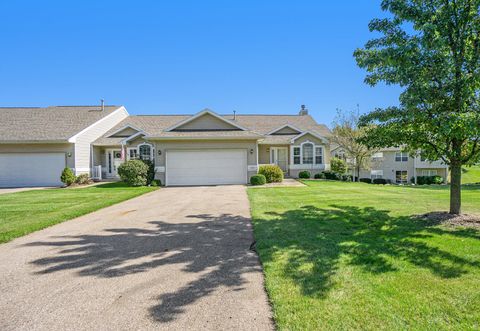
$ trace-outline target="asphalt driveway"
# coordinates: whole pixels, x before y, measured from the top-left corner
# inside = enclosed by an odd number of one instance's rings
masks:
[[[248,249],[253,240],[248,200],[243,186],[165,188],[29,235],[0,246],[0,330],[136,330],[159,329],[179,330],[216,329],[268,330],[273,328],[270,309],[263,286],[263,276],[257,256]]]

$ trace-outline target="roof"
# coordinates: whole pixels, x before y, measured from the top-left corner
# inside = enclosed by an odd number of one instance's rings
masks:
[[[132,126],[141,129],[146,135],[152,137],[173,138],[185,139],[190,137],[195,139],[206,138],[229,138],[256,137],[257,139],[276,129],[288,124],[303,131],[310,131],[318,135],[326,137],[330,136],[330,131],[325,125],[319,124],[309,115],[236,115],[234,120],[233,115],[219,115],[222,117],[245,128],[245,131],[212,131],[188,132],[166,131],[165,130],[172,127],[178,123],[185,121],[195,115],[131,115],[119,123],[105,134],[94,142],[95,145],[114,145],[119,144],[122,139],[115,137],[108,137],[125,126]],[[266,139],[274,141],[278,144],[289,144],[292,137],[291,135],[280,135],[276,136],[267,136]]]
[[[100,106],[51,106],[46,108],[34,107],[10,107],[0,108],[0,142],[41,142],[66,141],[73,136],[116,110],[122,106],[105,106],[103,112]]]

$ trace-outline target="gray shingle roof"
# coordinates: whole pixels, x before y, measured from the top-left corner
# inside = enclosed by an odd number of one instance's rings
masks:
[[[106,106],[102,112],[100,106],[52,106],[44,108],[0,108],[0,142],[27,141],[66,141],[73,136],[97,121],[113,112],[121,106]]]
[[[105,135],[94,142],[95,145],[114,145],[119,143],[118,137],[108,137],[116,131],[126,126],[131,125],[144,131],[147,135],[157,137],[191,137],[200,138],[237,137],[257,135],[265,135],[274,130],[288,124],[293,126],[303,131],[310,131],[322,136],[327,137],[331,135],[330,131],[325,125],[319,124],[309,115],[300,116],[298,115],[237,115],[234,121],[233,115],[222,115],[224,118],[237,123],[241,126],[248,129],[247,131],[220,131],[198,132],[166,132],[165,129],[170,127],[192,116],[193,115],[137,115],[128,117],[111,129]],[[268,136],[267,139],[271,139],[276,141],[276,143],[289,143],[291,136]]]

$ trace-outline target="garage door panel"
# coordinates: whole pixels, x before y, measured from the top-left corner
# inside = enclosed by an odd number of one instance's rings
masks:
[[[247,150],[231,150],[200,150],[178,151],[167,151],[167,164],[166,175],[167,177],[166,184],[170,186],[189,185],[210,185],[233,184],[245,184],[247,180]]]
[[[61,173],[65,165],[65,153],[0,153],[0,187],[56,186],[62,185],[60,178]]]

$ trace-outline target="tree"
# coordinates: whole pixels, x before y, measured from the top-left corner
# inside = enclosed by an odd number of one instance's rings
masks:
[[[357,49],[354,54],[359,66],[367,70],[366,83],[373,86],[380,82],[399,85],[403,90],[399,99],[399,106],[377,109],[361,118],[361,124],[369,125],[362,141],[371,147],[402,147],[413,155],[419,151],[429,160],[442,160],[450,167],[451,173],[450,200],[450,213],[458,215],[461,211],[461,165],[470,165],[480,160],[480,112],[479,107],[480,85],[480,0],[384,0],[381,5],[383,10],[391,12],[391,18],[375,19],[370,22],[369,27],[372,32],[380,33],[379,37],[368,41],[363,49]]]
[[[348,167],[346,161],[340,158],[333,157],[330,162],[331,166],[331,170],[336,173],[342,175],[346,173],[348,169]]]
[[[359,127],[359,115],[354,112],[342,112],[341,110],[337,110],[337,115],[334,121],[332,133],[331,142],[339,146],[345,153],[347,164],[353,171],[354,182],[359,180],[361,168],[369,168],[369,162],[374,151],[359,140],[364,137],[366,131],[366,127]]]

